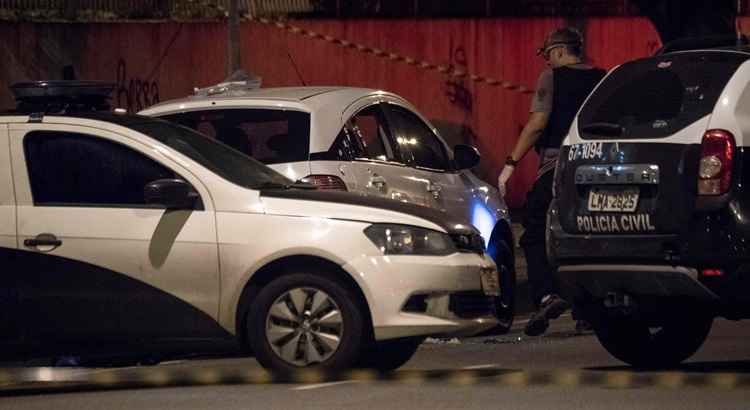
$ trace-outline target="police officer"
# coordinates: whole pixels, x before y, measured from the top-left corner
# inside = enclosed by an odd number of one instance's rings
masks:
[[[517,164],[533,146],[541,158],[535,181],[527,196],[527,214],[523,224],[526,231],[519,242],[525,253],[533,302],[537,309],[530,319],[525,329],[526,334],[532,336],[543,334],[549,325],[549,320],[557,318],[569,307],[569,303],[558,296],[558,286],[552,269],[547,260],[545,245],[546,214],[552,198],[553,177],[560,146],[578,110],[587,96],[604,76],[605,71],[582,63],[583,39],[579,31],[573,28],[562,28],[553,31],[547,36],[543,46],[537,53],[546,60],[548,67],[540,76],[532,103],[530,116],[502,170],[498,182],[501,193],[505,196],[507,183]]]

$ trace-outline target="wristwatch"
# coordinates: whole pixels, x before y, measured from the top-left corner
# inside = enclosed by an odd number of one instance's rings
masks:
[[[505,165],[514,166],[516,166],[518,163],[518,161],[514,160],[511,155],[506,158]]]

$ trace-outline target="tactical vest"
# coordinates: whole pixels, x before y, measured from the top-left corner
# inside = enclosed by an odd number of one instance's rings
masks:
[[[553,69],[553,105],[548,124],[537,143],[535,148],[539,151],[546,148],[559,148],[563,141],[579,109],[588,95],[607,72],[598,68],[587,69],[573,68],[564,66]]]

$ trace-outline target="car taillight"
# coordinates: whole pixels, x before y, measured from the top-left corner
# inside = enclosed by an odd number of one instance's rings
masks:
[[[704,277],[721,277],[724,275],[724,271],[720,269],[703,269],[700,274]]]
[[[708,130],[704,136],[702,142],[698,176],[698,195],[719,195],[727,193],[730,187],[731,181],[735,147],[735,141],[733,136],[730,132],[723,130]]]
[[[347,191],[346,185],[342,179],[336,176],[328,175],[309,175],[299,180],[302,182],[312,184],[323,190],[334,190]]]

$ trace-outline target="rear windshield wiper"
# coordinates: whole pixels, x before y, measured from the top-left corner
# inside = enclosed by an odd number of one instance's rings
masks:
[[[594,134],[604,136],[616,137],[622,135],[624,131],[624,127],[618,124],[606,122],[593,122],[595,123],[586,124],[580,128],[582,132]]]

